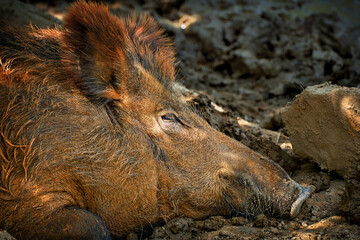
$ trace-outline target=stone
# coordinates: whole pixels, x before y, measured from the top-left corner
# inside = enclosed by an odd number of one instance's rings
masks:
[[[340,175],[347,179],[352,178],[360,179],[360,97],[360,89],[356,88],[352,88],[342,87],[326,83],[308,87],[300,94],[296,96],[293,103],[282,109],[282,117],[286,128],[290,136],[290,141],[296,154],[304,158],[307,158],[318,163],[321,168],[336,172]]]
[[[9,234],[6,230],[0,230],[0,240],[17,240]]]
[[[258,216],[257,217],[254,222],[254,226],[260,228],[266,227],[268,225],[268,221],[267,217],[263,214],[261,214]]]

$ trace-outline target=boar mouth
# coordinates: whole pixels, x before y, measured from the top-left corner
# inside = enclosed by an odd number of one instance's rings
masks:
[[[289,196],[276,196],[276,193],[264,193],[260,188],[255,185],[251,183],[251,181],[242,179],[241,185],[246,188],[247,194],[246,201],[244,201],[239,204],[239,200],[236,201],[233,194],[228,195],[226,199],[227,204],[231,210],[231,216],[240,216],[245,217],[250,220],[256,218],[259,214],[263,213],[269,216],[278,217],[282,218],[283,217],[292,219],[296,217],[300,212],[303,204],[310,196],[313,191],[314,190],[312,186],[304,186],[297,183],[293,181],[291,181],[294,185],[293,191],[289,191]]]

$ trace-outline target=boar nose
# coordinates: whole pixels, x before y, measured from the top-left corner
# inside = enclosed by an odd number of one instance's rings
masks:
[[[275,208],[280,208],[279,210],[287,215],[292,219],[298,215],[304,202],[310,197],[314,190],[314,186],[307,186],[301,185],[292,180],[290,177],[279,165],[256,154],[249,149],[242,147],[242,153],[226,151],[222,153],[223,159],[220,170],[217,172],[220,178],[232,181],[241,182],[239,179],[243,180],[247,183],[249,188],[254,188],[255,191],[261,191],[257,194],[268,194],[273,201],[276,202],[280,200],[281,205]]]
[[[293,203],[291,206],[290,214],[290,218],[292,219],[296,217],[299,213],[304,202],[310,197],[311,193],[315,190],[314,186],[306,186],[295,183],[295,184],[299,191],[300,192],[298,197],[297,198]]]

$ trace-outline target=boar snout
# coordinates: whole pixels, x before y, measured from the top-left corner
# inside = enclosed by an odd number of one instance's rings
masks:
[[[223,159],[221,168],[218,172],[219,179],[227,183],[228,191],[226,201],[235,215],[244,215],[252,217],[262,213],[287,217],[294,218],[299,214],[302,205],[312,192],[312,187],[301,185],[292,180],[288,174],[276,163],[260,155],[239,143],[232,142],[233,147],[221,147],[227,150],[221,154]]]

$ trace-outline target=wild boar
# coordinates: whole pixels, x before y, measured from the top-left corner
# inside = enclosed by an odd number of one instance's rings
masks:
[[[123,17],[113,16],[105,5],[80,1],[74,4],[66,15],[62,29],[37,29],[19,30],[1,25],[0,36],[1,71],[0,77],[0,226],[19,239],[106,239],[121,237],[130,231],[178,216],[186,216],[197,219],[213,215],[247,214],[254,215],[263,212],[274,215],[295,217],[311,190],[294,182],[280,166],[214,129],[187,106],[175,89],[174,52],[172,45],[151,17],[139,14]]]

